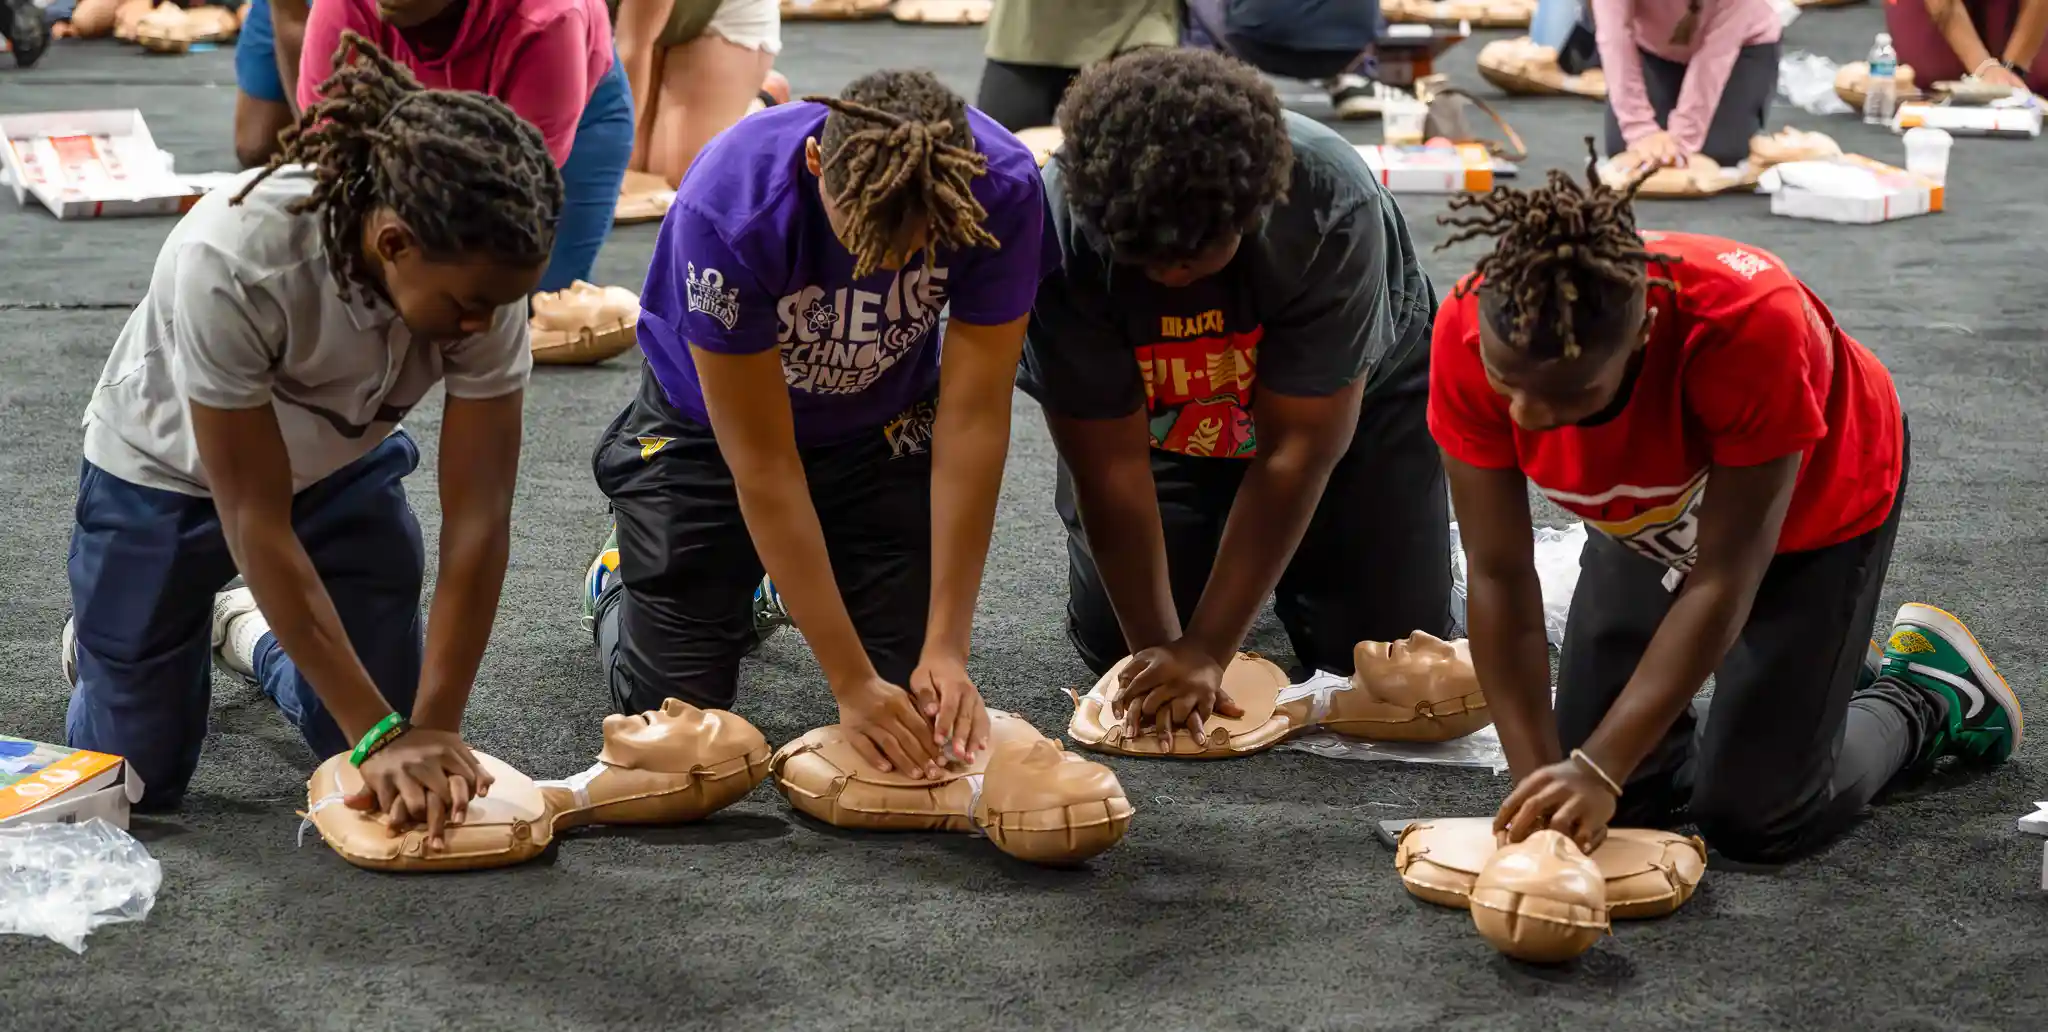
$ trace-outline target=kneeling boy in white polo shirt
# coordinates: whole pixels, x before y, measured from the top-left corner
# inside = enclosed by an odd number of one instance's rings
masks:
[[[85,416],[84,460],[69,565],[74,617],[66,629],[65,663],[74,685],[66,729],[71,746],[124,755],[144,785],[143,807],[161,810],[178,804],[198,762],[209,710],[209,652],[263,688],[321,757],[349,751],[369,788],[349,804],[427,827],[431,846],[489,781],[460,737],[461,717],[493,622],[506,567],[525,384],[531,368],[523,306],[549,256],[563,188],[539,133],[499,102],[476,94],[426,90],[357,37],[346,38],[323,103],[306,111],[275,165],[199,201],[163,245],[147,295],[124,327]],[[435,610],[424,646],[419,604],[425,557],[420,530],[400,481],[418,465],[419,450],[398,423],[438,380],[447,388],[438,473],[443,516]],[[223,592],[239,569],[247,589]]]

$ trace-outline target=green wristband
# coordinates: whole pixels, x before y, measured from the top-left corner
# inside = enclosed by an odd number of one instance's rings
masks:
[[[350,756],[351,765],[360,767],[363,762],[391,739],[402,733],[408,726],[406,719],[400,713],[392,712],[369,731],[355,747]]]

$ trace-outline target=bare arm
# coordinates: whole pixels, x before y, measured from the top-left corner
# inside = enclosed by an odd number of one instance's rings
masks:
[[[522,436],[523,391],[486,401],[448,397],[441,432],[439,479],[442,520],[438,574],[428,628],[421,683],[412,720],[414,725],[457,733],[498,608],[509,555],[511,511]]]
[[[2048,37],[2048,0],[2021,0],[2021,7],[2003,56],[2005,60],[2018,67],[2022,76],[2027,75],[2039,54],[2044,42]]]
[[[1931,19],[1943,38],[1957,57],[1966,71],[1974,72],[1993,59],[1962,0],[1925,0]]]
[[[1525,476],[1517,469],[1483,469],[1445,455],[1444,459],[1468,570],[1467,625],[1475,673],[1493,713],[1512,776],[1517,781],[1562,758],[1551,702],[1548,651],[1543,622],[1541,588],[1534,561],[1532,524]]]
[[[1365,377],[1361,377],[1337,393],[1319,397],[1297,397],[1261,390],[1254,407],[1260,447],[1233,501],[1209,578],[1186,633],[1193,643],[1220,665],[1228,666],[1301,541],[1333,469],[1348,448],[1356,431]]]
[[[308,0],[267,0],[271,8],[274,37],[274,57],[287,103],[296,115],[299,109],[297,101],[297,81],[301,68],[302,51],[309,14]]]
[[[1773,558],[1797,479],[1803,455],[1796,453],[1754,467],[1713,467],[1709,477],[1711,489],[1700,504],[1697,561],[1627,684],[1583,749],[1611,778],[1624,783],[1695,696],[1736,639],[1747,620],[1759,586]]]
[[[350,742],[356,742],[394,710],[371,679],[349,641],[334,604],[292,526],[293,479],[288,452],[271,405],[236,410],[216,409],[195,402],[189,405],[193,429],[229,550],[273,632]]]
[[[949,321],[943,342],[940,392],[932,445],[932,589],[924,652],[964,664],[968,655],[974,610],[985,567],[1010,439],[1014,382],[1028,316],[1000,326],[982,326]]]
[[[720,452],[731,469],[742,513],[762,561],[796,623],[802,630],[834,691],[877,676],[847,612],[833,574],[821,526],[795,441],[793,418],[779,350],[733,356],[692,346],[691,350]]]
[[[1143,409],[1115,419],[1082,419],[1055,415],[1049,408],[1046,413],[1047,426],[1072,478],[1077,507],[1097,568],[1132,654],[1180,639],[1180,622],[1171,594],[1163,529],[1151,467],[1150,436]]]

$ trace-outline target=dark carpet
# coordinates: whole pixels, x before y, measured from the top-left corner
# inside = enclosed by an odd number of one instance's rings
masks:
[[[1694,902],[1670,920],[1625,925],[1573,966],[1545,971],[1503,961],[1464,917],[1408,897],[1371,825],[1382,818],[1489,812],[1506,782],[1484,773],[1330,761],[1287,752],[1221,765],[1112,761],[1140,812],[1127,841],[1080,872],[1050,873],[1013,862],[976,837],[847,835],[795,816],[769,785],[701,827],[575,834],[541,862],[503,872],[441,877],[379,876],[350,868],[319,844],[293,845],[311,756],[254,690],[219,680],[204,762],[183,813],[135,823],[165,873],[159,905],[146,922],[101,931],[81,958],[43,940],[0,939],[0,1018],[11,1027],[136,1032],[148,1029],[1048,1028],[1413,1029],[2040,1029],[2048,894],[2038,891],[2040,843],[2012,826],[2043,792],[2040,762],[2027,753],[1999,772],[1910,787],[1825,855],[1773,873],[1712,872]],[[1915,424],[1915,481],[1886,600],[1933,599],[1967,618],[2030,705],[2041,707],[2048,610],[2041,588],[2047,376],[2037,295],[2048,232],[2039,145],[1966,141],[1956,146],[1948,214],[1863,229],[1771,218],[1762,197],[1643,206],[1644,225],[1715,232],[1772,249],[1802,273],[1893,369]],[[0,498],[0,731],[61,741],[66,694],[55,647],[68,600],[64,568],[84,403],[129,305],[138,298],[169,220],[69,222],[0,201]],[[636,383],[633,361],[540,374],[531,391],[512,566],[497,632],[469,713],[470,740],[538,777],[566,774],[590,762],[608,702],[576,615],[576,587],[604,521],[587,462],[592,439]],[[1059,731],[1070,707],[1061,689],[1087,679],[1061,633],[1065,557],[1052,504],[1052,453],[1035,411],[1023,399],[972,665],[990,701]],[[0,112],[140,106],[184,172],[230,168],[231,55],[150,58],[110,45],[61,45],[32,73],[0,67]],[[980,64],[977,32],[880,25],[792,25],[780,64],[800,90],[831,90],[886,56],[934,68],[971,97]],[[740,711],[778,743],[836,716],[814,666],[794,636],[780,637],[748,666]],[[1560,99],[1506,104],[1542,168],[1576,163],[1600,108]],[[1807,13],[1788,32],[1789,45],[1852,60],[1881,26],[1877,8]],[[617,231],[601,262],[602,280],[638,287],[656,230]],[[1902,160],[1898,141],[1853,121],[1779,113],[1880,159]],[[410,421],[429,456],[412,494],[432,534],[435,405]],[[1419,240],[1440,241],[1438,200],[1411,197],[1406,207]],[[1427,260],[1442,285],[1470,266],[1466,246]],[[1451,55],[1453,77],[1476,88],[1476,39]],[[1311,87],[1287,83],[1303,110],[1328,114]]]

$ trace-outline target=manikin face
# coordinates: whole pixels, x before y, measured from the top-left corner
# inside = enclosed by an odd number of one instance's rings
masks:
[[[1354,650],[1355,682],[1379,698],[1391,703],[1458,695],[1477,688],[1466,640],[1448,642],[1417,630],[1405,639],[1390,643],[1361,641]],[[1470,683],[1471,688],[1460,691],[1445,692],[1446,682]]]
[[[616,765],[645,770],[674,770],[678,761],[687,765],[704,752],[707,745],[719,732],[722,723],[713,714],[670,697],[659,709],[631,715],[616,714],[606,717],[603,724],[605,758]]]

